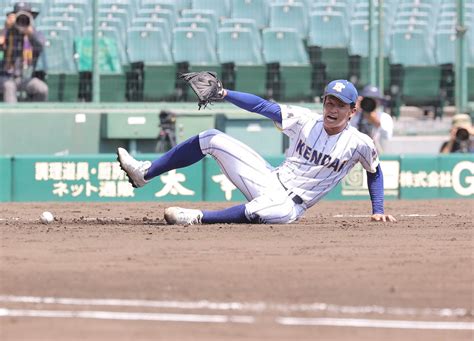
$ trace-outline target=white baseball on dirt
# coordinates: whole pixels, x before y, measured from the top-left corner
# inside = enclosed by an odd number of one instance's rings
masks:
[[[54,221],[54,217],[52,213],[48,211],[46,211],[42,213],[40,217],[40,221],[44,224],[48,224]]]

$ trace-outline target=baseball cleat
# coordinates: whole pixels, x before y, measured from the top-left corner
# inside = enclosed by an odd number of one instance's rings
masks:
[[[122,170],[128,175],[129,181],[133,187],[138,188],[144,186],[148,181],[144,177],[147,171],[151,165],[151,161],[139,161],[133,158],[126,150],[122,148],[117,148],[117,160],[119,163]]]
[[[170,207],[165,210],[164,217],[167,223],[173,225],[188,225],[201,224],[201,220],[203,215],[202,211],[193,209],[186,209],[178,207]]]

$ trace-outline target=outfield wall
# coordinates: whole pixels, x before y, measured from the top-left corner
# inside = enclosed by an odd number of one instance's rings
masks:
[[[213,159],[206,157],[203,161],[189,167],[172,171],[162,175],[143,188],[135,189],[129,184],[124,173],[119,167],[114,154],[97,154],[92,155],[58,156],[24,155],[9,157],[0,157],[0,201],[32,202],[37,201],[245,201],[244,197],[222,173]],[[453,154],[451,155],[437,155],[413,156],[407,155],[382,157],[386,199],[468,198],[474,198],[474,155]],[[346,177],[325,199],[332,200],[348,200],[369,199],[366,183],[366,173],[359,164]],[[273,165],[277,165],[283,161],[283,156],[266,158]],[[157,155],[141,154],[138,159],[153,159]]]

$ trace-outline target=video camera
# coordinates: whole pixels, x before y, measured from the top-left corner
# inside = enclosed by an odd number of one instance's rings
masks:
[[[160,124],[159,125],[160,129],[157,142],[155,149],[156,152],[161,153],[166,152],[177,144],[176,139],[176,114],[173,112],[165,110],[162,110],[159,115],[159,120]]]

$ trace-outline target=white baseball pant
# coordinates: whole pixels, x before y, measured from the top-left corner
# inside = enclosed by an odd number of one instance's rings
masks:
[[[243,194],[249,201],[246,205],[246,216],[250,221],[279,224],[290,223],[298,219],[305,211],[305,207],[293,201],[277,178],[275,169],[250,147],[230,136],[216,129],[210,129],[199,134],[199,141],[202,152],[213,157],[219,165],[222,171],[228,178]]]

